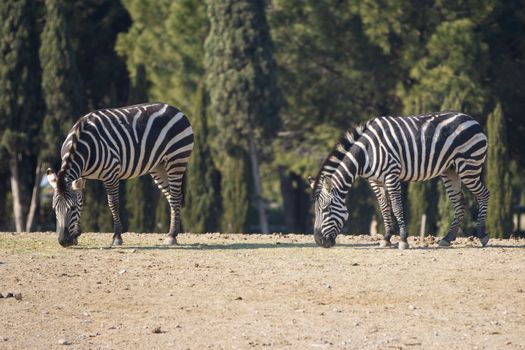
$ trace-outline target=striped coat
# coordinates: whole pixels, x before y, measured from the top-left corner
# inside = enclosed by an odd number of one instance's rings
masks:
[[[61,154],[62,162],[58,175],[48,168],[48,180],[55,190],[53,205],[57,218],[57,228],[60,244],[66,246],[77,243],[77,238],[80,234],[80,217],[83,200],[82,195],[85,179],[94,179],[103,181],[108,197],[108,202],[112,213],[115,229],[113,240],[114,245],[122,245],[122,226],[119,214],[119,181],[144,175],[150,174],[169,202],[171,213],[170,231],[168,235],[168,243],[175,244],[179,228],[179,216],[183,200],[183,183],[187,164],[193,148],[193,131],[187,117],[175,107],[162,103],[152,103],[124,107],[104,109],[91,112],[79,119],[67,136],[62,146]]]
[[[454,218],[447,235],[440,241],[440,245],[448,245],[454,240],[464,215],[464,199],[461,190],[462,183],[473,193],[478,203],[479,209],[477,225],[477,234],[484,246],[488,243],[488,236],[485,231],[485,220],[489,193],[481,179],[482,167],[486,157],[487,147],[487,139],[480,124],[468,115],[456,112],[442,112],[433,114],[401,117],[381,117],[373,119],[345,135],[336,145],[322,166],[317,178],[310,178],[315,206],[316,217],[314,231],[317,243],[328,248],[335,243],[335,238],[348,216],[345,201],[345,196],[357,177],[362,177],[368,180],[378,199],[385,225],[385,235],[381,245],[386,246],[390,245],[390,237],[394,233],[391,218],[391,210],[398,223],[401,241],[399,248],[408,248],[406,227],[401,199],[401,181],[424,181],[440,176],[443,180],[447,193],[454,207]]]

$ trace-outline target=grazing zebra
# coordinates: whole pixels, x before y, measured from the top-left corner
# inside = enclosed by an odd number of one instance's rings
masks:
[[[461,189],[462,182],[475,196],[479,208],[476,233],[484,247],[488,242],[488,236],[485,231],[485,220],[489,193],[481,180],[482,166],[486,157],[487,139],[480,124],[468,115],[456,112],[443,112],[434,114],[399,117],[379,117],[369,121],[352,131],[347,132],[326,159],[316,179],[309,177],[315,208],[314,238],[317,244],[327,248],[333,246],[336,238],[348,216],[345,198],[348,191],[357,177],[362,177],[368,180],[378,200],[384,221],[385,233],[380,246],[391,246],[390,239],[394,233],[390,213],[391,208],[399,226],[400,236],[399,249],[408,249],[407,238],[408,234],[404,218],[401,191],[401,181],[424,181],[440,176],[445,184],[446,191],[453,204],[454,218],[446,236],[439,242],[440,246],[447,246],[454,240],[465,211],[464,198]]]
[[[61,151],[61,167],[57,175],[51,169],[47,169],[47,179],[54,189],[53,206],[56,214],[58,238],[60,244],[64,247],[77,244],[77,237],[81,234],[80,222],[83,200],[82,191],[86,179],[97,179],[103,181],[107,194],[109,206],[113,217],[114,231],[112,245],[122,245],[122,226],[119,214],[119,180],[141,176],[149,173],[168,200],[172,212],[167,244],[176,244],[176,237],[179,232],[180,222],[179,216],[184,194],[183,184],[187,165],[193,146],[193,132],[187,117],[175,107],[162,103],[151,103],[124,107],[104,109],[91,112],[81,118],[76,122],[64,141]]]

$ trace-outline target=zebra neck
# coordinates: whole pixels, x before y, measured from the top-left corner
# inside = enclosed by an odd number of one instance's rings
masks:
[[[356,179],[358,177],[362,175],[367,165],[366,159],[367,159],[365,150],[363,149],[362,145],[340,143],[335,148],[323,166],[323,173],[332,179],[332,183],[336,190],[342,195],[346,195]]]
[[[62,161],[61,168],[59,172],[59,177],[62,176],[67,182],[73,181],[82,177],[84,170],[84,156],[80,154],[79,150],[75,147],[71,147],[69,151],[66,154]]]

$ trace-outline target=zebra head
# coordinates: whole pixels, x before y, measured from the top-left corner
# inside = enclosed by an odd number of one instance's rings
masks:
[[[348,217],[348,210],[346,206],[344,196],[339,195],[337,191],[333,188],[331,177],[321,174],[317,180],[309,176],[308,180],[313,191],[312,196],[314,203],[315,214],[314,233],[314,237],[317,244],[322,247],[329,248],[335,245],[335,241],[337,236]]]
[[[54,190],[53,200],[52,205],[56,215],[56,226],[59,244],[65,247],[77,244],[77,237],[81,235],[80,222],[80,215],[82,210],[83,200],[83,196],[82,191],[85,184],[85,180],[81,178],[71,182],[67,183],[63,175],[59,173],[58,177],[51,169],[47,169],[47,178]]]

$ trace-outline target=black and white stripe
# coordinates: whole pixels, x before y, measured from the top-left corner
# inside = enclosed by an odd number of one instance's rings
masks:
[[[168,243],[175,244],[180,225],[179,215],[183,200],[183,181],[187,164],[193,148],[193,132],[187,117],[175,107],[161,103],[152,103],[124,107],[98,110],[83,116],[73,127],[67,136],[61,150],[62,160],[61,168],[57,175],[48,169],[48,180],[55,189],[54,206],[57,217],[57,229],[60,243],[65,246],[75,244],[80,232],[79,220],[82,207],[82,189],[84,185],[84,179],[95,179],[103,181],[108,197],[108,202],[113,218],[115,229],[113,245],[122,245],[122,226],[119,214],[119,181],[144,175],[150,174],[169,202],[171,213],[171,219]]]
[[[452,202],[454,210],[454,218],[447,235],[440,241],[440,245],[449,245],[455,238],[465,212],[463,195],[461,191],[462,182],[473,194],[478,204],[477,234],[484,246],[488,243],[488,236],[485,231],[486,212],[489,194],[481,179],[482,167],[486,157],[487,147],[487,139],[480,124],[468,115],[455,112],[442,112],[434,114],[400,117],[381,117],[373,119],[345,135],[335,147],[324,163],[316,179],[309,178],[313,191],[316,217],[314,231],[316,242],[320,245],[329,247],[335,244],[335,239],[348,216],[345,200],[346,195],[357,177],[362,177],[368,180],[378,199],[385,225],[385,235],[381,245],[385,246],[390,245],[390,236],[394,233],[390,214],[392,210],[399,226],[401,242],[399,248],[408,248],[407,233],[402,204],[401,181],[425,181],[439,176],[443,179],[447,193]]]

